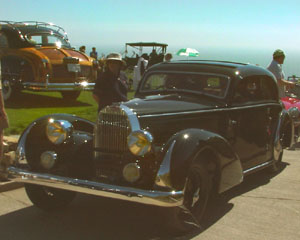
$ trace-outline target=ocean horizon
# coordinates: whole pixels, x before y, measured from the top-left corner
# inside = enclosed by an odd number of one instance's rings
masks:
[[[199,57],[185,57],[177,56],[176,53],[181,47],[168,46],[167,52],[172,53],[173,55],[173,60],[184,60],[188,59],[195,60],[214,60],[227,61],[252,64],[261,66],[266,68],[272,60],[272,55],[275,49],[267,49],[245,48],[237,48],[205,47],[192,47],[199,51]],[[285,53],[286,57],[285,61],[283,65],[283,70],[287,79],[288,75],[289,76],[295,75],[300,77],[300,50],[282,49]],[[88,55],[93,47],[96,47],[99,56],[106,55],[111,52],[120,52],[124,57],[125,53],[125,44],[122,46],[118,45],[114,46],[86,45],[87,53]],[[128,51],[127,56],[133,56],[136,52],[137,54],[139,50],[128,47]],[[143,52],[150,53],[152,48],[145,48]],[[79,46],[74,47],[78,50]]]

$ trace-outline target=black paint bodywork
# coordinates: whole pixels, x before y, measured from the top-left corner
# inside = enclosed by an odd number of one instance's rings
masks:
[[[155,65],[148,69],[143,77],[142,82],[151,74],[175,72],[186,73],[200,73],[221,74],[230,78],[229,89],[226,96],[222,99],[211,96],[193,94],[186,92],[167,92],[158,94],[154,92],[144,92],[138,89],[134,99],[122,104],[132,110],[136,115],[142,129],[151,133],[154,138],[153,151],[143,157],[133,156],[129,151],[125,153],[111,153],[101,150],[101,156],[94,159],[91,155],[93,151],[99,151],[92,148],[92,134],[93,124],[77,117],[66,115],[51,115],[37,120],[30,130],[26,140],[26,148],[31,149],[34,144],[43,142],[39,133],[43,131],[46,121],[51,117],[58,119],[71,121],[75,128],[73,140],[64,146],[57,147],[65,156],[70,165],[74,164],[72,175],[86,179],[95,178],[99,181],[106,181],[118,185],[124,185],[147,189],[157,188],[155,177],[172,144],[169,189],[183,190],[188,170],[193,161],[212,161],[215,174],[215,180],[217,191],[222,192],[240,183],[244,175],[273,164],[274,145],[278,143],[284,148],[290,146],[292,137],[291,126],[292,122],[288,115],[279,102],[278,93],[274,77],[268,70],[252,65],[224,62],[202,61],[180,61]],[[249,77],[263,77],[270,80],[272,87],[272,97],[261,101],[254,101],[245,103],[235,102],[234,97],[237,85]],[[142,177],[137,183],[131,184],[122,179],[122,168],[129,162],[138,163],[141,167]],[[97,178],[97,169],[101,169],[107,175],[105,179]],[[84,171],[80,173],[80,165],[87,166]],[[80,156],[78,161],[75,156]],[[77,134],[84,132],[88,134]]]

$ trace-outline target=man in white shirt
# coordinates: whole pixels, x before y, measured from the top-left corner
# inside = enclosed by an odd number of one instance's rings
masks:
[[[138,60],[137,64],[134,68],[133,77],[133,86],[134,90],[136,90],[141,79],[146,69],[148,64],[148,60],[146,60],[147,55],[143,54]]]
[[[279,96],[280,98],[285,97],[285,86],[290,87],[294,87],[295,85],[296,84],[285,80],[285,76],[283,71],[282,68],[282,64],[284,63],[285,55],[283,51],[279,49],[277,49],[273,54],[273,59],[269,66],[267,68],[269,71],[273,73],[277,81],[278,88],[279,92]]]

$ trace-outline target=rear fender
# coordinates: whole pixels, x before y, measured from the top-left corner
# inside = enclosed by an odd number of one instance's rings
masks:
[[[189,168],[194,161],[202,160],[207,161],[213,161],[216,166],[217,176],[216,180],[217,190],[220,193],[240,183],[243,178],[243,173],[240,161],[239,159],[230,146],[226,139],[217,134],[199,129],[186,129],[176,134],[169,139],[162,152],[162,163],[157,175],[156,181],[156,185],[163,187],[166,187],[177,190],[182,190],[184,187]],[[211,159],[207,159],[208,155]]]

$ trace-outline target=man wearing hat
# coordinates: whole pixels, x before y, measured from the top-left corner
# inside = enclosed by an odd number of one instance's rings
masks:
[[[284,63],[285,55],[283,51],[279,49],[277,49],[273,54],[273,59],[269,66],[266,68],[271,72],[272,72],[277,80],[277,83],[279,92],[279,96],[280,98],[285,97],[285,90],[284,88],[285,86],[290,87],[294,87],[295,85],[296,84],[285,80],[285,76],[283,71],[282,68],[282,64]]]
[[[121,71],[122,67],[123,67],[124,63],[120,54],[118,53],[111,53],[107,55],[105,60],[106,66],[104,72],[98,75],[95,86],[93,92],[93,97],[98,104],[98,112],[105,107],[115,102],[127,101],[127,78],[124,72]]]

